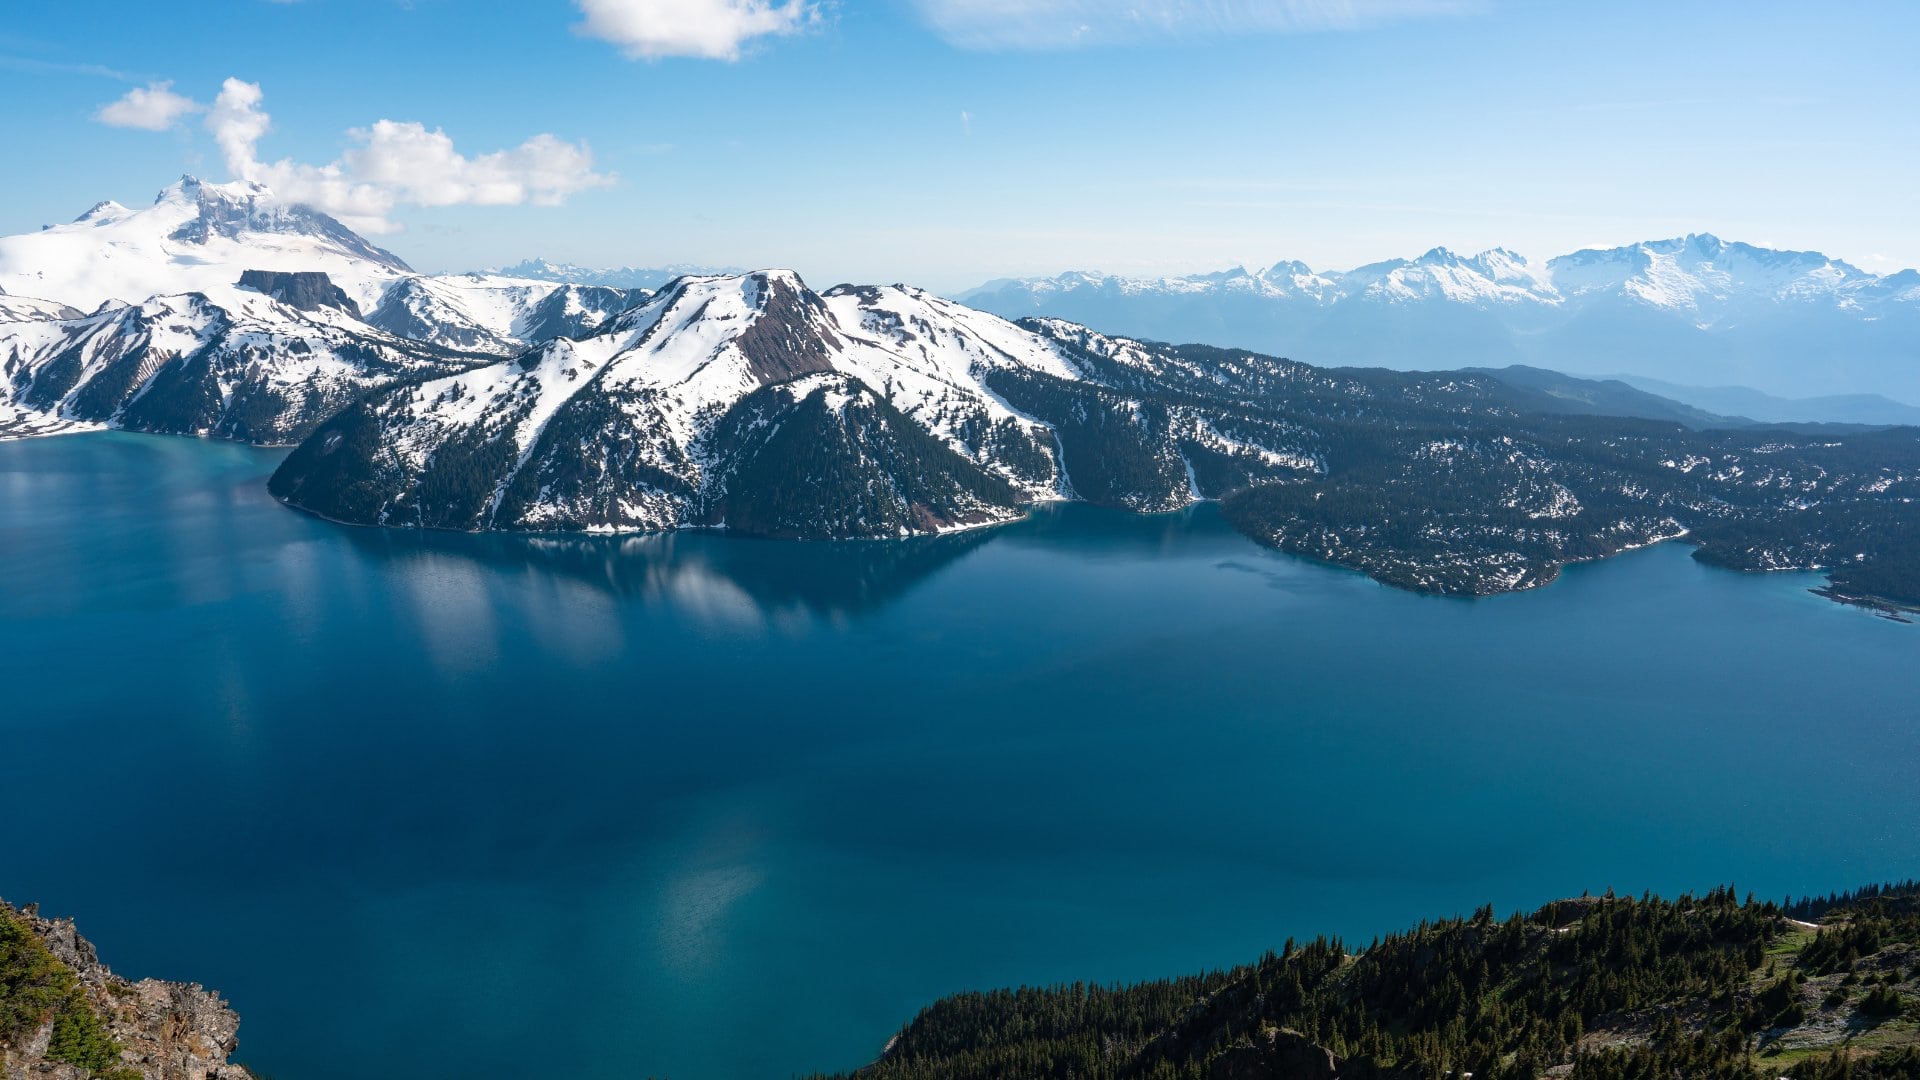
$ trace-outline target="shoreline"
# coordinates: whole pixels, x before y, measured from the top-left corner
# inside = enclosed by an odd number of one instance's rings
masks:
[[[1844,606],[1860,608],[1889,621],[1905,624],[1914,624],[1920,617],[1920,607],[1872,594],[1848,592],[1830,581],[1827,585],[1808,589],[1810,593]]]
[[[287,499],[268,490],[268,496],[282,508],[341,528],[470,536],[520,537],[525,539],[612,540],[646,536],[668,536],[684,532],[731,535],[744,539],[760,539],[807,543],[884,543],[932,539],[960,534],[994,530],[1032,520],[1035,512],[1046,507],[1070,504],[1097,506],[1082,499],[1056,496],[1022,504],[1018,515],[949,525],[930,531],[858,537],[795,537],[736,532],[725,525],[687,523],[665,528],[628,529],[600,526],[573,530],[465,529],[343,520]],[[1535,592],[1557,583],[1568,568],[1602,564],[1620,555],[1677,542],[1688,545],[1693,531],[1681,525],[1679,532],[1624,545],[1606,554],[1569,559],[1555,566],[1552,572],[1526,584],[1482,592],[1413,588],[1383,580],[1361,566],[1297,550],[1238,528],[1227,520],[1236,533],[1263,549],[1358,574],[1383,587],[1419,596],[1458,600],[1480,600]],[[1827,584],[1808,588],[1810,593],[1839,605],[1861,609],[1888,621],[1906,624],[1920,623],[1920,606],[1872,594],[1846,591],[1829,580]],[[101,427],[15,436],[0,435],[0,443],[90,435],[125,435],[186,439],[205,444],[224,444],[264,451],[287,450],[285,445],[248,443],[204,434],[174,434]],[[1201,504],[1220,504],[1219,498],[1199,498],[1169,510],[1137,511],[1118,506],[1104,508],[1146,518],[1186,512]],[[1745,575],[1826,572],[1820,567],[1739,568],[1705,562],[1710,566]]]

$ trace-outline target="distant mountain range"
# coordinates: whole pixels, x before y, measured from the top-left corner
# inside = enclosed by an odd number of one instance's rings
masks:
[[[1253,539],[1425,592],[1474,595],[1543,585],[1567,564],[1686,534],[1702,559],[1742,569],[1825,568],[1847,595],[1920,602],[1920,443],[1912,431],[1760,426],[1615,382],[1514,365],[1436,372],[1316,367],[1247,350],[1153,343],[1054,318],[1009,320],[905,286],[840,286],[817,293],[791,270],[677,276],[656,291],[488,274],[420,275],[322,213],[281,204],[261,187],[182,180],[141,212],[104,204],[72,224],[0,241],[0,438],[103,426],[294,446],[269,485],[283,501],[339,521],[371,525],[538,532],[628,532],[697,527],[806,539],[924,536],[1014,520],[1036,502],[1071,498],[1136,512],[1166,511],[1211,498]],[[1403,329],[1471,293],[1490,305],[1546,305],[1553,285],[1503,256],[1476,260],[1472,274],[1434,259],[1379,273],[1373,310],[1410,312]],[[1350,286],[1299,271],[1302,293]]]
[[[1467,257],[1439,247],[1413,260],[1397,259],[1339,273],[1285,261],[1267,268],[1148,280],[1077,272],[1046,278],[997,281],[959,295],[960,301],[1011,318],[1044,314],[1153,340],[1192,341],[1261,350],[1321,365],[1386,366],[1409,370],[1527,365],[1574,373],[1625,373],[1678,385],[1740,385],[1784,396],[1885,395],[1900,401],[1920,401],[1920,271],[1878,276],[1815,252],[1780,251],[1698,235],[1601,250],[1585,250],[1539,263],[1502,248]]]
[[[743,268],[682,264],[672,264],[656,267],[591,268],[569,263],[556,263],[542,259],[530,259],[511,266],[483,271],[484,274],[524,279],[598,286],[629,290],[634,289],[656,290],[677,278],[687,276],[734,274],[743,272]]]
[[[1707,387],[1683,385],[1637,375],[1623,374],[1614,378],[1639,389],[1717,415],[1746,417],[1761,423],[1805,422],[1809,420],[1851,424],[1920,426],[1920,406],[1905,404],[1878,394],[1829,395],[1806,398],[1783,398],[1742,386]]]

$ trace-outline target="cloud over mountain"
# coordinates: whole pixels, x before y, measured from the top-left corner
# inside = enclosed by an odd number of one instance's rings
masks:
[[[347,133],[357,143],[334,162],[319,166],[286,159],[264,163],[258,156],[258,142],[271,128],[271,118],[262,107],[264,95],[260,85],[229,77],[205,120],[234,177],[267,185],[289,201],[314,206],[365,232],[386,233],[397,230],[389,215],[399,205],[434,207],[461,205],[558,205],[577,192],[612,184],[613,177],[594,171],[591,150],[583,143],[571,143],[550,134],[538,134],[514,148],[469,158],[457,151],[450,135],[417,122],[384,119]]]

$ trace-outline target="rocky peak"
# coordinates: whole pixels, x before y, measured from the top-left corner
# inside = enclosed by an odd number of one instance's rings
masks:
[[[398,256],[375,246],[331,216],[307,206],[282,202],[265,186],[245,181],[217,184],[187,176],[160,192],[155,206],[174,204],[191,208],[195,212],[168,237],[182,243],[205,244],[216,237],[238,240],[248,233],[268,233],[307,236],[325,242],[350,255],[402,273],[413,272]]]
[[[753,374],[765,383],[781,382],[804,374],[833,371],[832,356],[844,347],[832,329],[833,319],[823,300],[806,286],[797,273],[789,270],[771,270],[754,273],[747,278],[757,313],[750,326],[739,335],[737,343]]]

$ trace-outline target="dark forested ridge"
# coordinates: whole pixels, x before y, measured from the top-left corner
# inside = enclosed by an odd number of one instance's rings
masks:
[[[1471,1076],[1478,1080],[1759,1080],[1909,1080],[1920,1075],[1920,885],[1908,884],[1785,904],[1740,899],[1731,888],[1681,898],[1583,897],[1501,920],[1487,906],[1469,917],[1430,922],[1359,948],[1328,937],[1284,948],[1234,970],[1126,986],[1073,985],[962,994],[935,1003],[906,1025],[877,1062],[850,1075],[861,1080],[1429,1080]]]
[[[1014,370],[991,373],[988,383],[1019,408],[1056,426],[1077,496],[1137,510],[1171,501],[1177,486],[1220,501],[1229,521],[1255,539],[1293,553],[1356,569],[1392,586],[1445,595],[1483,595],[1544,585],[1567,564],[1684,536],[1703,562],[1739,570],[1825,569],[1841,594],[1912,605],[1920,596],[1920,429],[1823,429],[1741,426],[1700,429],[1680,422],[1545,408],[1537,387],[1506,383],[1497,373],[1326,369],[1238,350],[1121,341],[1057,322],[1028,321],[1027,327],[1061,341],[1085,371],[1081,382]],[[1077,460],[1121,462],[1120,498],[1106,485],[1082,485]],[[1103,410],[1108,423],[1088,423]]]

